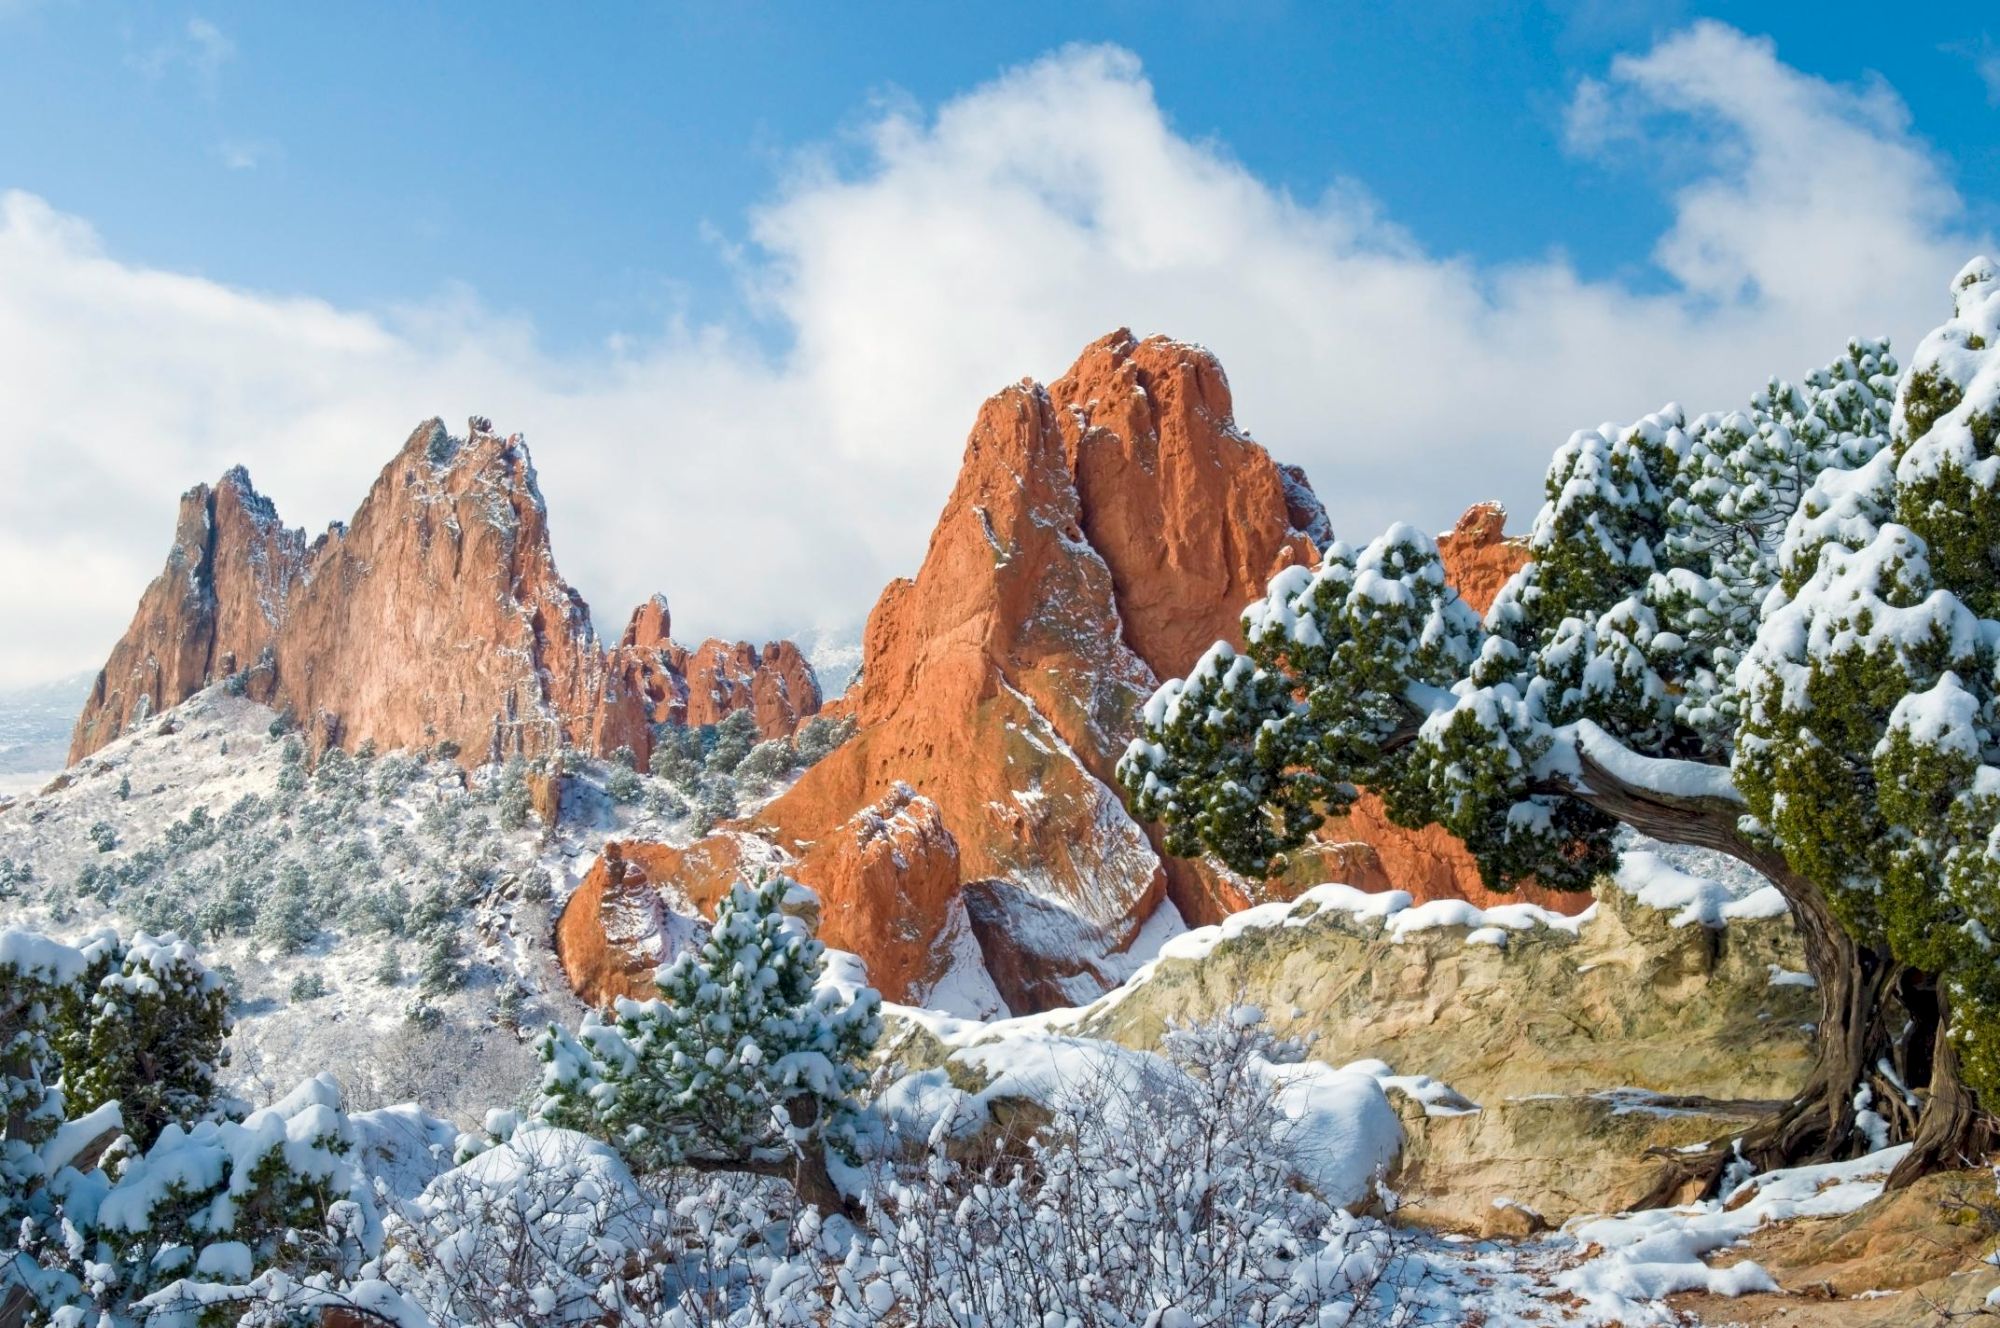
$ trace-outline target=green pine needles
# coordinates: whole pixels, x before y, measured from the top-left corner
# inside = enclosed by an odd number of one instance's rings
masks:
[[[1827,1006],[1821,1044],[1844,1044],[1811,1090],[1824,1098],[1808,1126],[1788,1118],[1786,1140],[1823,1155],[1850,1148],[1856,1087],[1885,1072],[1873,1099],[1918,1102],[1897,1085],[1929,1077],[1928,1120],[1969,1088],[2000,1101],[2000,1094],[2000,610],[2000,272],[1981,258],[1953,280],[1954,318],[1924,339],[1905,378],[1885,343],[1861,341],[1798,385],[1775,380],[1743,410],[1691,418],[1673,405],[1626,428],[1580,431],[1554,455],[1529,543],[1534,559],[1504,587],[1482,622],[1447,585],[1432,541],[1399,525],[1358,551],[1336,543],[1316,570],[1285,569],[1244,615],[1245,652],[1218,644],[1185,679],[1169,680],[1152,699],[1118,773],[1140,815],[1164,821],[1173,852],[1214,854],[1239,872],[1261,878],[1365,785],[1403,825],[1441,824],[1465,841],[1490,883],[1583,889],[1615,862],[1620,827],[1732,853],[1771,877],[1798,914]],[[1929,1161],[1963,1142],[1974,1114],[1959,1105],[1952,1126],[1919,1133]]]
[[[658,998],[619,1001],[611,1024],[592,1013],[576,1033],[552,1026],[538,1044],[545,1065],[543,1119],[603,1138],[642,1171],[677,1166],[795,1175],[804,1197],[823,1202],[831,1195],[822,1149],[848,1125],[854,1096],[866,1080],[861,1065],[880,1035],[879,996],[869,988],[850,991],[822,982],[825,948],[786,907],[805,904],[808,892],[787,877],[775,876],[734,886],[720,902],[706,939],[657,973]]]

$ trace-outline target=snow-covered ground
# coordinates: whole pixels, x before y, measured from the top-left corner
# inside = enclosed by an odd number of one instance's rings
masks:
[[[551,832],[521,813],[520,770],[464,773],[455,762],[395,753],[306,764],[298,739],[273,730],[274,712],[214,689],[104,749],[47,792],[22,795],[0,809],[0,921],[75,941],[105,927],[192,935],[238,991],[230,1086],[254,1101],[273,1101],[308,1076],[334,1066],[368,1145],[364,1156],[398,1194],[412,1194],[446,1165],[452,1131],[434,1112],[474,1129],[487,1109],[520,1101],[535,1075],[528,1030],[581,1016],[551,958],[552,919],[607,837],[630,834],[686,843],[695,827],[661,780],[614,780],[608,767],[574,762],[563,817]],[[1873,1196],[1897,1154],[1891,1149],[1853,1163],[1745,1178],[1722,1200],[1684,1208],[1587,1219],[1524,1241],[1471,1241],[1355,1220],[1393,1253],[1374,1295],[1402,1308],[1403,1322],[1525,1325],[1676,1323],[1660,1297],[1689,1288],[1725,1294],[1768,1288],[1772,1279],[1751,1262],[1714,1269],[1704,1259],[1773,1220],[1850,1211]],[[943,1042],[955,1067],[907,1073],[881,1095],[882,1113],[916,1136],[977,1130],[991,1101],[1010,1096],[1053,1103],[1111,1063],[1159,1070],[1161,1058],[1078,1035],[1087,1018],[1150,977],[1157,960],[1197,958],[1244,929],[1295,926],[1328,907],[1378,917],[1393,938],[1440,926],[1464,929],[1467,943],[1502,945],[1524,928],[1576,929],[1583,920],[1520,904],[1482,910],[1450,901],[1416,906],[1400,892],[1371,895],[1334,883],[1191,932],[1164,910],[1126,961],[1126,986],[1084,1007],[983,1023],[941,1011],[894,1010]],[[1323,1144],[1306,1183],[1334,1203],[1395,1203],[1379,1184],[1403,1137],[1390,1095],[1406,1093],[1436,1115],[1477,1109],[1447,1086],[1368,1061],[1338,1068],[1306,1061],[1264,1067],[1284,1113]],[[1781,914],[1783,905],[1759,878],[1714,855],[1632,840],[1616,883],[1683,926]],[[827,980],[838,986],[866,981],[858,959],[836,953]]]
[[[581,1013],[553,961],[552,921],[607,837],[636,835],[684,843],[694,834],[683,802],[659,779],[629,781],[622,804],[608,795],[609,767],[572,759],[561,824],[550,834],[525,810],[519,770],[464,773],[454,761],[391,752],[363,760],[340,754],[308,770],[298,738],[273,733],[274,711],[213,688],[102,749],[45,792],[22,792],[0,809],[0,922],[75,941],[99,930],[174,932],[193,939],[235,987],[237,1020],[229,1085],[252,1101],[267,1101],[312,1072],[339,1065],[352,1107],[375,1107],[413,1097],[471,1124],[487,1107],[517,1099],[535,1073],[527,1036],[552,1018],[573,1020]]]

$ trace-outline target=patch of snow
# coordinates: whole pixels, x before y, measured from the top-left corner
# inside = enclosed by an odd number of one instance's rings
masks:
[[[1678,1207],[1579,1220],[1566,1225],[1565,1234],[1583,1248],[1600,1251],[1558,1277],[1557,1286],[1573,1293],[1606,1318],[1632,1313],[1639,1306],[1677,1291],[1700,1290],[1726,1296],[1778,1289],[1768,1273],[1750,1260],[1719,1269],[1703,1263],[1703,1256],[1739,1242],[1767,1223],[1802,1217],[1826,1217],[1850,1213],[1881,1193],[1885,1177],[1907,1151],[1907,1144],[1845,1162],[1788,1169],[1751,1177],[1716,1199]]]
[[[1696,924],[1717,929],[1732,920],[1784,917],[1790,910],[1781,892],[1757,876],[1758,886],[1744,894],[1741,881],[1731,882],[1695,875],[1668,861],[1661,852],[1628,846],[1613,877],[1615,884],[1649,908],[1675,912],[1671,923],[1677,928]]]

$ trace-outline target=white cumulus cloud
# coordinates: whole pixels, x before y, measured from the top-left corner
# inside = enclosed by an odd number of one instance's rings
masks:
[[[1739,404],[1769,373],[1797,374],[1834,356],[1850,334],[1892,334],[1905,346],[1945,313],[1948,276],[1989,239],[1970,232],[1961,203],[1888,87],[1831,85],[1784,65],[1770,43],[1701,23],[1614,64],[1579,88],[1564,128],[1587,168],[1657,170],[1673,211],[1642,284],[1583,278],[1560,256],[1499,266],[1427,251],[1345,180],[1306,200],[1265,183],[1216,145],[1177,134],[1132,55],[1110,48],[1067,48],[934,108],[885,110],[868,126],[858,165],[808,156],[751,217],[740,265],[747,302],[783,333],[778,354],[708,324],[678,324],[583,355],[549,353],[525,320],[486,308],[471,291],[388,310],[355,310],[143,268],[109,255],[85,222],[18,191],[0,203],[0,454],[11,482],[0,488],[0,682],[40,678],[100,661],[165,550],[177,492],[241,460],[293,523],[342,519],[417,419],[484,414],[529,436],[549,499],[558,560],[611,631],[647,592],[667,591],[683,636],[857,623],[886,579],[915,569],[980,399],[1023,374],[1052,379],[1088,341],[1121,324],[1208,343],[1229,367],[1241,423],[1282,458],[1305,464],[1344,536],[1363,537],[1393,518],[1442,527],[1469,501],[1500,496],[1526,523],[1549,452],[1576,427],[1632,417],[1674,398],[1697,410]],[[1593,225],[1583,210],[1550,221],[1559,236]]]

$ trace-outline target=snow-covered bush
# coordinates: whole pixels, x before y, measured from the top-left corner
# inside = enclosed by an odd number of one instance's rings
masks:
[[[241,1282],[264,1270],[348,1275],[379,1245],[379,1231],[368,1191],[347,1158],[353,1143],[332,1079],[310,1081],[276,1106],[235,1121],[217,1110],[212,1079],[227,1018],[220,983],[177,941],[138,937],[128,946],[107,935],[78,950],[23,931],[0,931],[0,1212],[10,1252],[0,1263],[0,1296],[39,1321],[129,1323],[148,1318],[192,1285]]]
[[[735,817],[740,812],[734,781],[727,776],[704,774],[699,781],[690,811],[692,829],[697,835],[706,834],[721,822]]]
[[[57,1082],[61,1070],[52,1043],[54,1007],[64,992],[81,982],[89,960],[80,952],[29,932],[0,929],[0,1229],[12,1229],[48,1174],[43,1152],[65,1121],[65,1108]]]
[[[754,715],[748,709],[729,712],[714,728],[713,738],[708,747],[705,765],[710,772],[724,775],[733,773],[759,740],[759,733]]]
[[[847,1271],[878,1322],[990,1328],[1035,1328],[1051,1323],[1100,1328],[1147,1323],[1209,1327],[1383,1323],[1398,1310],[1375,1301],[1376,1289],[1392,1290],[1402,1260],[1387,1228],[1352,1218],[1301,1183],[1318,1169],[1313,1129],[1281,1100],[1282,1066],[1297,1060],[1302,1048],[1272,1035],[1255,1009],[1236,1007],[1214,1022],[1169,1029],[1160,1057],[1106,1056],[1060,1091],[1051,1122],[1029,1138],[1000,1142],[972,1160],[957,1160],[949,1148],[958,1122],[940,1116],[920,1157],[877,1177],[865,1259],[852,1254]]]
[[[456,933],[447,925],[440,922],[429,929],[418,974],[421,987],[428,995],[439,995],[456,990],[465,984],[466,974]]]
[[[856,723],[852,716],[844,716],[837,720],[830,719],[823,715],[815,715],[799,729],[794,742],[798,766],[809,768],[847,740],[855,731]]]
[[[862,1306],[838,1290],[838,1247],[783,1183],[753,1177],[704,1175],[681,1167],[637,1177],[616,1151],[587,1135],[535,1123],[515,1126],[508,1113],[493,1113],[484,1144],[462,1136],[475,1154],[386,1215],[384,1255],[365,1272],[394,1286],[430,1323],[498,1328],[552,1328],[589,1322],[615,1328],[805,1328],[816,1323],[855,1328],[880,1321],[866,1312],[826,1317],[835,1302]]]
[[[152,1313],[164,1312],[177,1298],[199,1296],[185,1281],[227,1284],[247,1282],[256,1274],[279,1268],[295,1276],[354,1273],[380,1246],[380,1223],[370,1190],[351,1156],[355,1141],[352,1128],[338,1109],[339,1087],[328,1074],[306,1082],[278,1103],[236,1121],[204,1122],[187,1129],[172,1124],[146,1153],[115,1162],[96,1211],[97,1251],[76,1261],[77,1289],[95,1309],[110,1310],[150,1296]]]
[[[796,754],[791,743],[785,739],[780,738],[759,742],[747,753],[733,772],[740,785],[760,789],[767,788],[795,767],[797,763]]]
[[[519,829],[526,825],[532,814],[532,794],[528,784],[526,763],[518,758],[509,760],[503,767],[498,778],[495,801],[499,826],[504,829]]]
[[[500,1328],[553,1328],[572,1324],[655,1325],[666,1293],[661,1254],[672,1218],[655,1197],[641,1189],[622,1158],[603,1143],[569,1130],[526,1127],[430,1184],[419,1198],[396,1207],[385,1219],[385,1252],[379,1274],[407,1296],[432,1323]]]
[[[655,977],[661,996],[647,1001],[621,1000],[609,1025],[592,1012],[575,1034],[553,1025],[538,1044],[545,1068],[543,1118],[612,1142],[642,1171],[684,1165],[791,1176],[805,1200],[828,1210],[841,1202],[828,1174],[824,1150],[847,1125],[853,1096],[865,1080],[859,1066],[880,1033],[879,998],[868,988],[851,997],[819,983],[825,947],[784,909],[790,896],[804,888],[778,875],[752,885],[737,883],[717,905],[715,922],[699,948],[684,953]]]
[[[679,725],[662,725],[657,730],[649,767],[653,775],[684,789],[691,789],[699,778],[706,753],[702,732]]]
[[[605,783],[605,792],[616,804],[627,805],[638,801],[643,787],[637,772],[637,758],[629,747],[620,747],[610,755]]]

